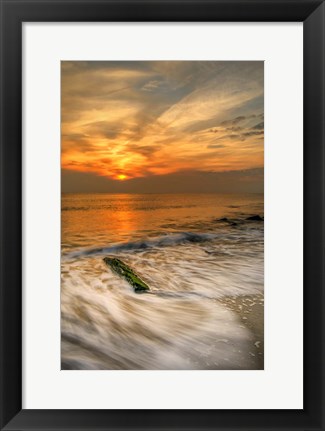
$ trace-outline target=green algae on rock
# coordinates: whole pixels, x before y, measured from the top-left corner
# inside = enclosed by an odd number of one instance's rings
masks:
[[[151,290],[150,289],[145,282],[141,280],[141,279],[132,269],[119,259],[114,257],[106,257],[102,260],[104,260],[105,264],[111,268],[113,272],[124,278],[128,283],[132,285],[136,293],[143,292]]]

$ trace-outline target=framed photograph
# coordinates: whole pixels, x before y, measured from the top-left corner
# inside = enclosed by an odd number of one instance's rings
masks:
[[[240,61],[61,61],[61,370],[100,370],[264,370],[264,255],[264,198],[264,62]],[[94,289],[89,298],[90,286]]]
[[[21,2],[1,0],[1,79],[1,200],[1,430],[50,429],[266,429],[324,429],[323,333],[324,329],[324,231],[324,2],[319,0],[261,1],[97,1],[84,0]]]

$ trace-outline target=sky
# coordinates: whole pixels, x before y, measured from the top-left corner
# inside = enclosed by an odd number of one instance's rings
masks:
[[[264,62],[164,61],[104,62],[62,61],[61,66],[61,142],[62,192],[163,193],[219,192],[226,193],[263,192],[264,162]]]

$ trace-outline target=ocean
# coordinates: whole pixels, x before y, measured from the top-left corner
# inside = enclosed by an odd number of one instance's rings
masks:
[[[252,343],[256,342],[254,335],[243,319],[225,303],[243,297],[263,301],[264,283],[264,194],[62,194],[61,210],[61,369],[132,370],[156,370],[257,369],[256,352],[252,350]],[[133,269],[151,289],[149,293],[136,293],[128,282],[111,271],[102,259],[107,256],[117,257]]]

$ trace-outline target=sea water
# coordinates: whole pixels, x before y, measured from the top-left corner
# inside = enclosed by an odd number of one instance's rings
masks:
[[[62,369],[256,369],[256,362],[249,352],[252,335],[235,313],[225,306],[220,298],[263,294],[264,282],[264,221],[248,220],[251,215],[263,216],[263,194],[234,195],[208,194],[63,194],[61,206],[62,221],[61,248],[61,354]],[[136,293],[128,282],[111,271],[102,260],[106,256],[116,256],[132,268],[150,288],[150,293]]]

